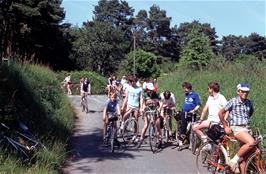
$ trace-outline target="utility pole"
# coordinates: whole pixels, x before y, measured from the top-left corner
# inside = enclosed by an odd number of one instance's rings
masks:
[[[133,36],[133,52],[134,50],[133,55],[133,59],[134,57],[133,64],[133,73],[135,78],[136,76],[135,77],[136,74],[136,70],[135,63],[136,65],[135,58],[135,49],[136,45],[135,40],[135,36]]]

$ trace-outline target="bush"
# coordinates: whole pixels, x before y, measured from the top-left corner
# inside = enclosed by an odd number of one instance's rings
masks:
[[[80,90],[79,91],[80,81],[81,77],[87,77],[90,79],[91,85],[91,93],[94,94],[104,94],[104,91],[107,83],[107,79],[104,77],[94,72],[84,71],[74,71],[70,72],[62,71],[57,73],[57,78],[62,82],[69,73],[71,76],[72,83],[74,84],[72,88],[73,90],[73,94],[79,94]]]
[[[14,91],[18,90],[15,96],[13,113],[7,117],[1,117],[2,121],[10,121],[19,119],[24,121],[33,134],[37,134],[37,137],[41,138],[43,144],[47,145],[50,156],[46,151],[39,151],[36,155],[37,160],[34,165],[24,166],[20,163],[18,163],[16,158],[1,159],[3,162],[1,168],[9,168],[12,173],[53,173],[62,163],[65,159],[66,155],[66,144],[73,128],[73,122],[74,114],[67,98],[58,84],[59,84],[55,74],[48,68],[35,65],[23,65],[15,63],[12,63],[8,66],[1,66],[1,72],[0,79],[6,81],[0,85],[2,96],[0,101],[6,101],[6,105],[10,104],[9,101]]]

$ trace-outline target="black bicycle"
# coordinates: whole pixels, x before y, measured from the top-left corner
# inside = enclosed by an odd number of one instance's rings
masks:
[[[115,143],[120,146],[120,144],[117,139],[117,130],[115,128],[116,121],[118,120],[118,114],[116,113],[111,113],[113,114],[108,113],[108,118],[109,124],[107,125],[107,129],[105,139],[105,143],[111,147],[111,151],[113,154],[115,147]]]
[[[45,150],[47,150],[47,149],[36,137],[31,134],[28,128],[25,124],[21,122],[16,122],[18,123],[13,123],[10,127],[6,124],[2,123],[0,123],[0,147],[1,147],[3,151],[7,151],[9,154],[9,152],[21,158],[23,162],[29,161],[31,160],[34,154],[40,146],[41,147]]]

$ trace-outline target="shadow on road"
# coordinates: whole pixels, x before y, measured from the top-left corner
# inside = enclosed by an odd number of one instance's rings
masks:
[[[126,152],[125,150],[121,149],[116,149],[114,153],[111,153],[110,148],[102,145],[102,130],[100,129],[95,129],[88,134],[85,134],[75,135],[71,138],[70,142],[73,142],[70,146],[69,148],[72,149],[70,153],[70,161],[74,162],[86,159],[86,161],[90,161],[97,162],[106,160],[110,159],[115,160],[120,160],[126,158],[130,158],[134,159],[133,155]]]

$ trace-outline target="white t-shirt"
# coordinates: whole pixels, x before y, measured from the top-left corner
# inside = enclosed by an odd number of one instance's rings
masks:
[[[208,120],[216,122],[220,122],[220,120],[218,114],[219,110],[221,109],[226,105],[227,101],[226,99],[222,94],[218,93],[217,94],[216,96],[209,96],[207,101],[206,104],[207,106],[208,104],[208,111],[209,115],[208,116]]]
[[[170,98],[169,99],[165,99],[163,93],[161,93],[160,96],[161,100],[163,103],[163,107],[169,106],[167,107],[175,107],[176,103],[174,94],[172,92]]]
[[[140,98],[142,90],[140,87],[137,87],[135,88],[131,86],[128,86],[127,91],[128,98],[127,105],[130,106],[135,107],[139,107],[140,103]]]

